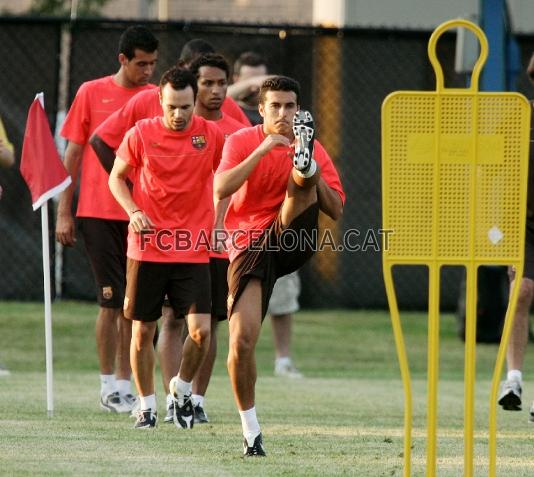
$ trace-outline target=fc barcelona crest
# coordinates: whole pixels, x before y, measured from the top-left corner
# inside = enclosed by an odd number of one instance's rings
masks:
[[[193,136],[191,137],[192,145],[197,149],[203,149],[206,145],[207,144],[206,139],[204,135],[196,135],[198,136]]]

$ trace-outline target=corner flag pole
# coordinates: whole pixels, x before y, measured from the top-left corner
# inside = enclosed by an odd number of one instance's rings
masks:
[[[48,417],[53,417],[54,410],[53,387],[53,355],[52,332],[51,292],[50,266],[49,247],[49,232],[48,209],[48,200],[41,207],[42,250],[43,264],[44,290],[45,320],[46,376],[47,400],[47,411]]]
[[[41,207],[42,252],[43,262],[44,292],[45,318],[45,352],[46,374],[47,404],[47,413],[48,417],[53,417],[54,409],[53,374],[53,351],[52,328],[51,293],[50,265],[49,248],[49,232],[48,209],[48,200],[46,200]],[[36,95],[44,110],[44,96],[42,92]]]
[[[29,188],[32,198],[32,207],[34,211],[41,209],[42,250],[44,290],[45,320],[46,385],[47,389],[47,412],[49,417],[53,416],[54,409],[53,390],[52,322],[51,303],[51,286],[49,244],[48,200],[60,193],[71,184],[71,178],[61,161],[54,142],[44,108],[44,96],[41,92],[35,98],[29,110],[24,138],[20,168],[21,174]]]

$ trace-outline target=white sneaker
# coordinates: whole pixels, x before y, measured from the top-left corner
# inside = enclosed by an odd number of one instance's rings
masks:
[[[122,398],[118,392],[114,392],[106,396],[101,395],[100,400],[100,405],[103,410],[108,412],[121,413],[131,413],[131,406]]]
[[[521,411],[521,396],[522,392],[521,383],[519,380],[512,379],[501,382],[501,388],[500,393],[498,399],[498,403],[504,410],[517,411]]]
[[[289,360],[285,360],[281,362],[276,361],[274,372],[275,376],[288,378],[297,379],[303,378],[303,374],[299,371],[290,359]]]
[[[120,396],[130,407],[130,417],[137,417],[137,414],[140,409],[140,401],[137,396],[134,395],[130,393],[126,393],[128,394],[121,394]]]

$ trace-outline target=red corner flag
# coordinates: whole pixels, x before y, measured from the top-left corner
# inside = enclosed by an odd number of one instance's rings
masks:
[[[23,145],[20,168],[21,173],[31,192],[33,209],[35,211],[51,198],[60,193],[71,184],[71,178],[61,161],[55,145],[46,114],[43,107],[43,94],[39,93],[36,97],[29,110]]]

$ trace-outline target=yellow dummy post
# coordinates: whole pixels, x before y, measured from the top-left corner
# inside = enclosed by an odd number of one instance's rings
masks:
[[[518,93],[490,93],[477,91],[479,76],[488,54],[487,38],[478,26],[465,19],[446,21],[433,32],[428,45],[428,54],[436,76],[436,91],[401,91],[390,94],[382,104],[382,182],[383,228],[389,231],[383,252],[383,272],[405,396],[404,443],[404,477],[411,476],[412,399],[410,374],[391,268],[397,265],[425,265],[429,272],[428,317],[428,368],[426,476],[437,476],[437,411],[438,407],[440,276],[442,266],[462,266],[466,268],[466,321],[464,387],[464,477],[473,476],[474,402],[476,359],[477,272],[480,265],[514,265],[518,277],[522,276],[526,210],[530,109],[528,101]],[[446,30],[465,27],[475,34],[480,43],[480,55],[474,67],[469,88],[463,89],[445,88],[442,67],[436,56],[436,43]],[[516,280],[512,291],[495,367],[490,399],[489,440],[489,476],[494,477],[496,470],[496,414],[497,392],[518,295],[520,280]]]

